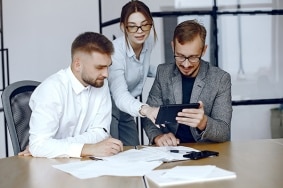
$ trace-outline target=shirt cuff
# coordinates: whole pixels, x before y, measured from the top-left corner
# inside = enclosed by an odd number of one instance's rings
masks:
[[[147,116],[141,113],[142,107],[143,106],[150,106],[146,104],[142,104],[140,107],[138,112],[139,112],[140,117],[144,118],[145,117]]]
[[[70,154],[67,154],[71,157],[73,157],[80,158],[81,156],[82,149],[84,145],[85,144],[78,143],[74,144],[71,144],[71,145],[68,152]]]

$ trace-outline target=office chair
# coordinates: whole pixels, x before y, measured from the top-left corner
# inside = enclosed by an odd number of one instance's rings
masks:
[[[11,84],[4,89],[2,95],[2,100],[4,112],[5,123],[9,130],[10,135],[13,148],[14,152],[14,155],[17,155],[20,151],[24,151],[29,142],[29,123],[31,114],[31,110],[29,106],[29,100],[31,95],[34,90],[40,83],[36,81],[25,80],[23,81],[19,81]]]

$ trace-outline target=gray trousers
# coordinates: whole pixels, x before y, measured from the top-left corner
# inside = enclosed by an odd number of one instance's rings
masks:
[[[134,118],[130,115],[118,109],[113,100],[112,98],[112,119],[110,127],[110,132],[111,136],[122,141],[124,146],[133,146],[140,145],[139,142],[138,128]]]

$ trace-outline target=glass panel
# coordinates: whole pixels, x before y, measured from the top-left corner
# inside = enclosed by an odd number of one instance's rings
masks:
[[[212,7],[213,5],[213,1],[211,0],[200,1],[192,0],[175,0],[175,5],[174,5],[176,9],[185,8],[196,8],[200,9],[203,8]]]
[[[283,16],[257,15],[252,16],[244,15],[239,16],[220,16],[218,24],[219,30],[219,66],[230,73],[232,77],[232,88],[233,100],[270,98],[281,98],[283,94],[282,75],[283,66],[279,63],[283,58],[279,51],[280,47],[282,47],[279,41],[283,41],[283,37],[279,34],[283,21]]]
[[[243,11],[252,10],[270,10],[276,8],[276,3],[273,3],[272,0],[228,0],[230,1],[224,0],[218,0],[217,2],[218,10],[221,11],[235,11],[239,10]],[[239,4],[239,8],[238,6]]]

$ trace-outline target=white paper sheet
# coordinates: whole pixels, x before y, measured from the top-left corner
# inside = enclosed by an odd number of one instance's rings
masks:
[[[208,175],[212,173],[212,172],[216,167],[217,166],[209,165],[206,165],[202,166],[177,166],[169,170],[165,173],[163,174],[163,178],[168,178],[185,179],[198,179],[207,177]]]
[[[63,171],[71,174],[81,179],[91,178],[105,175],[120,176],[143,176],[151,171],[155,168],[162,164],[163,162],[167,162],[183,160],[188,160],[188,158],[184,158],[183,155],[188,152],[195,151],[199,151],[189,147],[179,146],[174,147],[145,147],[139,150],[135,149],[130,149],[113,156],[105,157],[100,157],[101,160],[96,161],[92,160],[88,161],[83,161],[72,163],[57,165],[53,165],[53,167]],[[179,153],[173,153],[169,150],[177,150]]]
[[[202,166],[177,166],[171,169],[159,170],[154,170],[151,172],[145,175],[146,182],[148,179],[152,181],[159,186],[163,186],[176,185],[192,183],[196,182],[200,182],[218,180],[232,178],[236,178],[236,174],[233,172],[222,169],[212,165],[206,165]]]
[[[100,157],[104,160],[111,161],[125,161],[129,162],[140,161],[158,161],[169,162],[183,160],[187,160],[189,159],[182,156],[188,152],[195,151],[199,151],[197,150],[189,147],[181,146],[174,146],[176,147],[170,146],[166,146],[168,147],[145,147],[141,149],[137,150],[136,149],[132,149],[125,151],[113,156],[107,157]],[[178,152],[179,153],[174,153],[169,151],[171,150],[177,150]]]
[[[116,176],[142,176],[151,171],[155,168],[161,165],[162,163],[161,161],[157,161],[147,162],[142,161],[136,162],[127,162],[123,161],[119,162],[113,161],[96,161],[90,160],[88,161],[83,161],[77,162],[58,165],[53,165],[53,167],[63,171],[69,173],[78,178],[83,179],[92,178],[101,176],[105,175]]]

